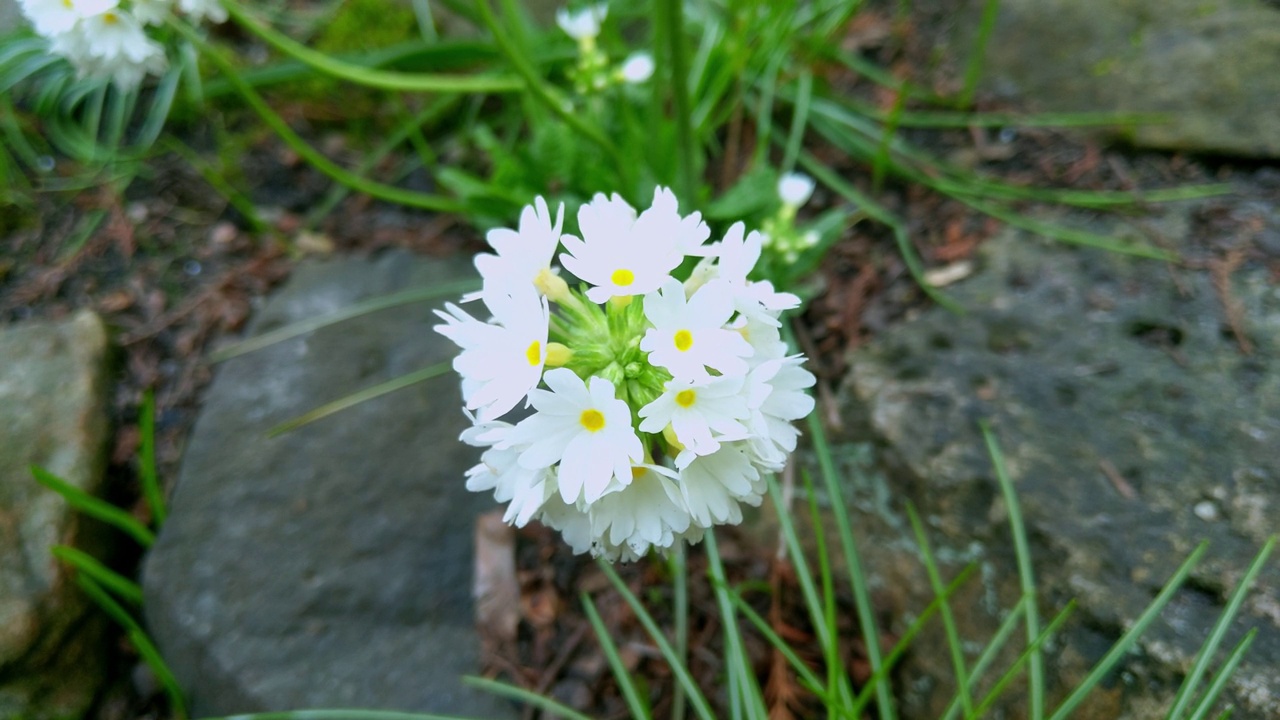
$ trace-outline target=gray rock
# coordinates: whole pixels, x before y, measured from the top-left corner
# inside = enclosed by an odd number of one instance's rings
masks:
[[[971,561],[981,570],[954,602],[965,641],[987,641],[1019,593],[1004,503],[976,423],[987,418],[1003,446],[1028,529],[1045,614],[1056,613],[1073,597],[1080,605],[1050,654],[1051,698],[1061,698],[1135,620],[1178,566],[1205,538],[1211,542],[1207,555],[1132,655],[1076,717],[1159,717],[1243,573],[1269,535],[1280,530],[1280,289],[1262,263],[1247,264],[1232,276],[1232,294],[1243,306],[1254,353],[1245,356],[1227,330],[1222,306],[1207,272],[1046,242],[1012,229],[983,246],[984,270],[948,290],[970,311],[963,316],[931,309],[854,353],[842,397],[844,416],[860,421],[852,437],[874,438],[886,472],[878,473],[866,442],[837,445],[841,469],[856,480],[849,488],[882,601],[898,618],[932,598],[899,503],[907,498],[919,507],[950,577]],[[1280,564],[1275,557],[1254,586],[1221,652],[1229,651],[1250,626],[1260,632],[1227,692],[1239,718],[1280,718]],[[902,675],[913,680],[905,695],[906,717],[936,718],[955,689],[947,647],[939,630],[917,642]],[[1163,236],[1186,247],[1194,243],[1184,210],[1172,210],[1158,224]],[[1026,712],[1014,694],[1012,717]]]
[[[150,627],[198,715],[320,707],[362,707],[458,713],[497,718],[512,714],[506,702],[461,686],[460,675],[477,672],[479,643],[473,624],[471,593],[473,521],[477,510],[492,508],[492,499],[465,491],[463,473],[476,456],[456,439],[465,424],[455,377],[440,377],[357,406],[274,439],[265,436],[269,428],[346,394],[449,359],[452,346],[431,330],[435,302],[398,308],[337,325],[228,361],[219,368],[189,442],[167,522],[145,564],[146,611]],[[392,251],[372,260],[346,259],[304,264],[256,317],[251,333],[260,333],[290,322],[328,314],[366,298],[462,278],[474,273],[465,262],[431,261]]]
[[[78,717],[87,711],[104,680],[103,621],[76,586],[69,571],[49,553],[54,544],[70,544],[100,557],[104,551],[102,528],[83,520],[60,496],[35,483],[28,466],[37,464],[91,495],[100,489],[106,462],[108,350],[107,333],[99,317],[86,311],[65,322],[24,324],[0,330],[0,717],[51,718]]]
[[[1170,122],[1140,125],[1132,130],[1132,141],[1147,147],[1259,157],[1280,157],[1280,114],[1275,111],[1280,92],[1280,6],[1266,0],[1225,0],[1207,3],[1197,0],[1003,0],[985,56],[984,86],[1002,94],[1021,97],[1037,111],[1106,111],[1168,114]],[[965,0],[959,54],[967,58],[982,2]]]

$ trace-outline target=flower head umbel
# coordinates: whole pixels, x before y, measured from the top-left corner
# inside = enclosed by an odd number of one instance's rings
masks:
[[[805,391],[815,380],[781,339],[779,313],[800,303],[796,297],[750,277],[763,240],[737,223],[718,243],[706,245],[710,232],[697,213],[681,216],[673,193],[658,187],[650,207],[639,212],[618,196],[597,195],[578,210],[579,236],[561,235],[562,209],[554,216],[540,197],[522,213],[517,230],[494,230],[487,236],[494,252],[476,257],[484,288],[466,299],[481,300],[486,314],[472,314],[448,303],[436,329],[462,348],[453,365],[461,375],[464,403],[476,413],[461,440],[484,450],[478,463],[465,474],[468,490],[490,492],[506,506],[505,521],[521,526],[533,519],[560,531],[573,550],[627,561],[685,542],[697,542],[715,525],[742,521],[741,504],[758,505],[766,492],[765,473],[780,470],[799,435],[791,423],[812,411],[813,401]],[[700,261],[692,277],[683,280],[673,274],[690,258]],[[517,422],[500,419],[523,402],[533,410]],[[576,288],[558,274],[557,262],[580,283]]]
[[[176,0],[176,4],[171,0],[20,0],[21,8],[37,32],[48,41],[50,51],[68,60],[82,77],[110,78],[118,87],[128,90],[138,86],[147,74],[160,74],[167,68],[165,48],[147,32],[147,27],[162,24],[177,11],[196,21],[206,18],[220,23],[227,18],[226,10],[215,0]]]

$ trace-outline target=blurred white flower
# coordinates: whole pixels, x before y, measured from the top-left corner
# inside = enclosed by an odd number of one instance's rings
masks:
[[[780,178],[778,185],[778,194],[784,204],[798,208],[808,201],[815,187],[814,180],[805,174],[792,172],[784,175]]]
[[[606,18],[608,11],[608,3],[602,2],[583,7],[575,11],[565,8],[557,9],[556,18],[557,25],[568,35],[579,42],[595,39],[599,34],[601,26]]]
[[[621,77],[626,83],[637,84],[644,83],[652,77],[655,67],[653,58],[650,53],[641,51],[633,54],[624,62],[621,68]]]

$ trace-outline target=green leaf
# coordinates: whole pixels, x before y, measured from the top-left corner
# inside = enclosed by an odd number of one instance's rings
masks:
[[[326,404],[295,418],[273,427],[267,433],[268,437],[275,437],[321,419],[358,404],[445,374],[451,370],[451,363],[446,362],[430,366],[398,377],[348,395]]]
[[[54,545],[50,552],[58,559],[85,575],[125,600],[135,605],[141,605],[143,601],[143,592],[138,584],[103,565],[99,560],[80,550],[66,545]]]
[[[639,695],[630,674],[618,653],[616,645],[611,639],[609,630],[605,625],[589,595],[583,592],[581,602],[593,629],[629,709],[633,719],[646,719],[652,717],[648,704]]]

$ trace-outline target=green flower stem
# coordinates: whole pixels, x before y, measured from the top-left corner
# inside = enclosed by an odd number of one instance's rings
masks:
[[[278,50],[320,71],[338,78],[366,86],[395,91],[449,93],[494,93],[519,91],[523,86],[518,78],[498,75],[457,75],[395,72],[373,69],[341,61],[299,43],[268,26],[259,23],[249,16],[248,11],[233,0],[223,0],[223,5],[231,16],[243,27],[259,37]]]
[[[527,58],[522,54],[499,24],[486,0],[474,0],[481,19],[492,34],[499,48],[522,78],[528,90],[556,116],[580,134],[600,147],[608,156],[622,177],[628,176],[629,172],[617,148],[599,129],[589,125],[573,112],[571,104],[557,94],[539,75]]]
[[[223,73],[231,84],[244,98],[246,102],[285,143],[322,173],[358,192],[362,192],[376,198],[409,206],[440,212],[463,212],[466,206],[455,200],[441,196],[415,192],[377,182],[357,175],[339,166],[306,143],[239,75],[235,68],[224,58],[220,52],[205,42],[185,23],[175,21],[169,24],[210,59],[219,71]]]

